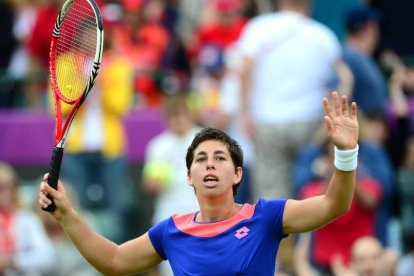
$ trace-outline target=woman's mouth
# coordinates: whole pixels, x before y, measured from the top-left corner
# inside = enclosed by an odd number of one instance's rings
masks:
[[[217,185],[218,181],[219,180],[217,176],[213,175],[206,175],[203,180],[203,181],[205,185],[205,186],[209,187],[213,187]]]

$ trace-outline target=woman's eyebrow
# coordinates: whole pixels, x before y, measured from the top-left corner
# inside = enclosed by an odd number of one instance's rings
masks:
[[[226,155],[226,152],[222,150],[217,150],[212,154],[217,155],[221,154]],[[203,156],[208,154],[204,151],[201,151],[197,153],[196,152],[195,156]]]
[[[196,154],[195,156],[203,155],[207,155],[208,154],[204,151],[201,151],[197,153]]]

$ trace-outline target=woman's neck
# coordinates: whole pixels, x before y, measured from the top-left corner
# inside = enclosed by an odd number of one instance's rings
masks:
[[[209,201],[199,202],[200,206],[200,211],[195,218],[196,222],[211,222],[224,220],[232,217],[241,209],[242,205],[235,203],[233,198],[230,200],[222,200],[219,202],[216,201],[214,202]]]

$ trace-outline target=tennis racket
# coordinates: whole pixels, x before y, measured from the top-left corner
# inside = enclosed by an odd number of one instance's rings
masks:
[[[77,111],[88,95],[94,85],[100,66],[102,56],[103,40],[103,24],[101,15],[97,4],[92,0],[67,0],[63,5],[59,13],[53,30],[50,49],[49,67],[51,86],[54,98],[56,117],[56,129],[54,145],[49,171],[48,184],[56,190],[57,186],[64,149],[65,141],[72,121]],[[71,105],[70,111],[64,120],[62,114],[62,102]],[[44,211],[52,212],[57,208],[52,198],[49,194],[48,197],[52,202],[47,208],[43,208]]]

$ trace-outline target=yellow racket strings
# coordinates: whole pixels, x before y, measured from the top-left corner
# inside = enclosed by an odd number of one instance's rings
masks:
[[[64,99],[69,102],[73,102],[82,96],[88,83],[92,70],[96,50],[97,36],[97,25],[94,12],[90,5],[84,0],[79,0],[73,2],[64,18],[61,28],[59,38],[57,42],[56,63],[56,78],[58,89]]]

